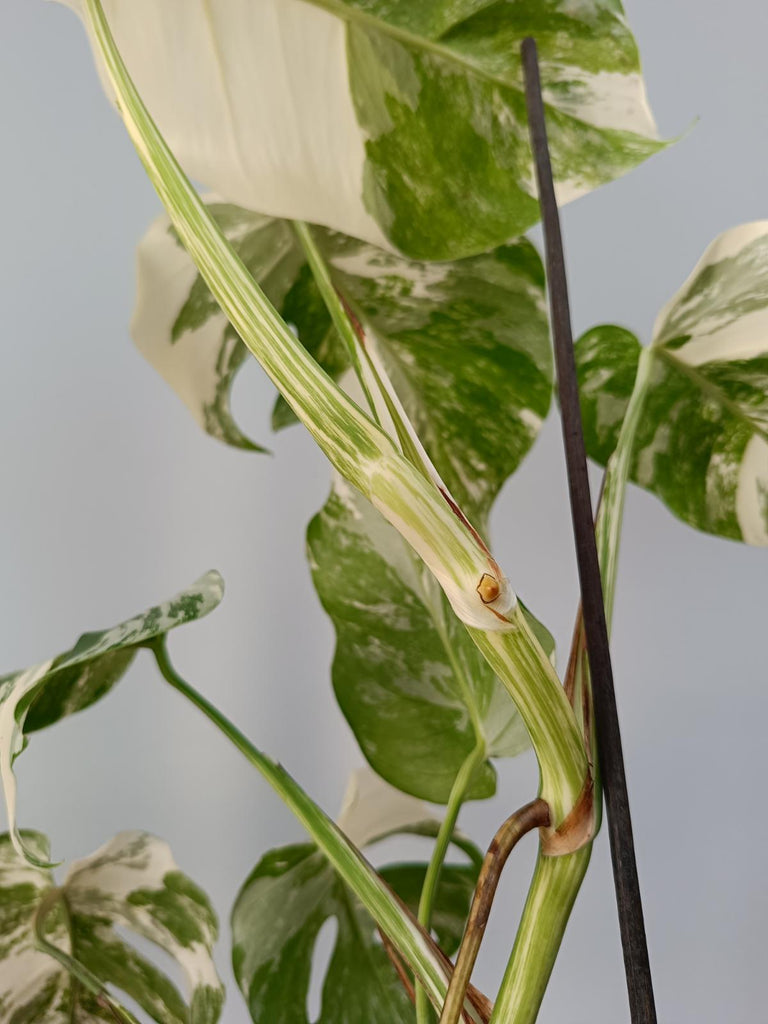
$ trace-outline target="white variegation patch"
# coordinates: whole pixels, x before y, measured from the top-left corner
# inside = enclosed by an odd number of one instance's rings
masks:
[[[360,850],[378,838],[424,822],[437,820],[423,801],[407,795],[389,784],[369,767],[365,766],[354,772],[350,778],[338,819],[339,827]]]
[[[166,843],[144,832],[122,832],[92,856],[73,863],[61,887],[56,891],[50,871],[29,865],[18,857],[7,834],[0,838],[0,1014],[2,1021],[32,1020],[55,1024],[113,1019],[107,1006],[92,1016],[94,992],[70,975],[66,961],[82,970],[106,993],[114,984],[155,1020],[168,1024],[216,1024],[223,1001],[223,988],[211,957],[218,930],[215,915],[205,895],[178,868]],[[152,944],[177,963],[184,977],[187,1005],[181,1018],[178,1014],[179,1004],[185,1002],[172,981],[126,939],[137,937]],[[48,857],[47,843],[37,834],[25,833],[25,843],[41,863]],[[45,936],[45,942],[64,955],[65,961],[56,960],[38,941],[36,928]],[[66,920],[61,914],[56,895],[66,904]],[[41,907],[46,896],[52,898],[44,912]],[[38,1016],[28,1016],[34,1006]]]
[[[301,0],[188,0],[105,0],[103,7],[126,65],[153,118],[187,173],[230,201],[268,214],[323,224],[379,244],[386,244],[383,233],[363,205],[364,140],[356,119],[348,80],[344,21]],[[103,86],[114,103],[114,92],[93,35],[89,32]],[[66,0],[67,5],[83,15],[85,0]]]

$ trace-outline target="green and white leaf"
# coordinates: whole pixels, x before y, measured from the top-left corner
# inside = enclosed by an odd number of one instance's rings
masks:
[[[534,4],[445,0],[221,0],[217,4],[167,0],[107,0],[105,11],[127,66],[155,121],[189,175],[231,202],[271,215],[319,223],[381,246],[386,242],[414,257],[446,260],[487,250],[528,229],[539,217],[527,132],[519,51],[522,38],[533,34],[539,46],[551,147],[561,203],[619,176],[661,147],[647,103],[638,53],[619,0],[541,0]],[[92,36],[99,72],[108,95],[115,95]],[[82,14],[84,0],[63,0]]]
[[[315,587],[336,629],[337,643],[332,670],[333,685],[339,703],[370,765],[394,786],[423,799],[445,804],[461,765],[476,745],[478,733],[484,738],[488,757],[513,756],[529,746],[526,730],[511,699],[457,619],[432,575],[417,561],[401,537],[366,500],[337,478],[328,502],[308,527],[308,549]],[[476,775],[468,795],[471,799],[491,796],[495,790],[495,771],[488,761]],[[551,636],[530,618],[550,656],[555,648]]]
[[[72,864],[61,887],[57,887],[49,870],[31,866],[18,857],[8,833],[0,839],[0,1019],[15,1024],[88,1024],[99,1021],[115,1022],[115,1015],[67,969],[68,962],[82,968],[103,986],[121,991],[158,1024],[216,1024],[225,994],[211,955],[218,931],[216,916],[205,894],[178,868],[166,843],[146,833],[134,831],[121,833],[94,854]],[[153,960],[127,939],[136,937],[172,958],[184,979],[185,994]],[[49,857],[48,843],[43,835],[25,832],[25,843],[41,863]],[[53,948],[53,955],[36,939],[36,916],[39,932]]]
[[[642,349],[636,338],[619,328],[601,327],[589,332],[576,344],[589,455],[603,462],[615,447],[642,353],[646,364],[634,403],[640,403],[630,470],[632,479],[661,498],[676,515],[698,529],[755,545],[768,545],[768,222],[761,221],[726,231],[708,248],[686,283],[659,314],[650,349]]]
[[[308,1024],[307,1002],[314,950],[321,928],[333,918],[338,928],[323,985],[319,1024],[412,1022],[413,1009],[375,931],[374,922],[352,891],[345,886],[312,843],[272,850],[263,857],[241,889],[232,912],[234,972],[255,1024]],[[339,823],[349,834],[373,843],[400,830],[408,831],[432,817],[420,802],[396,792],[367,770],[353,776]],[[476,849],[470,865],[445,864],[438,889],[433,926],[439,945],[450,956],[460,943],[482,856]],[[379,873],[415,914],[427,864],[407,863],[387,866]]]
[[[487,254],[442,265],[411,261],[337,233],[315,227],[312,234],[327,263],[334,285],[365,328],[367,345],[375,349],[416,431],[448,488],[470,518],[482,526],[497,492],[527,453],[550,406],[553,370],[545,307],[544,272],[536,249],[524,239]],[[235,424],[229,405],[229,391],[246,352],[164,217],[154,223],[138,249],[138,293],[132,332],[139,349],[184,401],[200,425],[217,438],[242,447],[254,447]],[[331,376],[337,379],[350,364],[346,350],[334,330],[291,224],[221,203],[209,203],[209,208],[240,258],[283,318],[294,326],[305,347]],[[295,420],[287,404],[279,398],[272,421],[277,428]]]
[[[16,758],[26,746],[28,734],[87,707],[106,694],[119,680],[128,668],[139,647],[176,627],[203,617],[218,605],[223,595],[223,580],[217,572],[211,571],[170,600],[152,607],[110,629],[83,634],[71,649],[46,662],[22,671],[0,677],[0,774],[7,810],[9,830],[17,850],[33,864],[39,864],[34,852],[25,850],[16,822],[16,783],[13,767]]]

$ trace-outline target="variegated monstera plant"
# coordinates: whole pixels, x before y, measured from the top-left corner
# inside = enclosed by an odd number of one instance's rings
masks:
[[[260,451],[233,419],[228,396],[238,368],[254,355],[278,388],[273,427],[302,421],[334,467],[330,499],[309,525],[308,551],[317,592],[337,631],[332,687],[372,771],[355,778],[338,824],[330,819],[280,765],[267,758],[174,670],[165,644],[168,630],[209,613],[222,598],[222,580],[212,572],[176,597],[108,630],[84,634],[71,649],[44,663],[0,678],[0,774],[11,826],[0,842],[0,1020],[6,1024],[152,1020],[165,1024],[213,1024],[220,1016],[224,993],[211,956],[218,921],[204,893],[178,869],[164,842],[143,832],[123,832],[56,880],[46,837],[19,828],[13,765],[32,734],[106,696],[145,647],[170,685],[199,708],[271,784],[309,833],[306,844],[269,851],[244,883],[232,913],[233,969],[255,1024],[304,1024],[313,948],[324,921],[337,919],[337,937],[321,993],[323,1024],[440,1020],[524,1024],[534,1021],[599,827],[601,800],[591,716],[591,692],[580,621],[563,685],[555,670],[552,638],[522,602],[491,552],[487,518],[499,490],[524,458],[551,406],[553,376],[542,262],[523,233],[539,219],[521,70],[520,42],[537,39],[557,198],[562,203],[622,174],[663,147],[647,105],[637,49],[618,0],[71,0],[87,29],[102,80],[167,211],[141,241],[134,333],[138,347],[212,437],[247,451]],[[678,517],[699,529],[757,546],[768,542],[768,221],[735,228],[718,237],[660,315],[648,345],[617,326],[595,326],[576,345],[587,451],[607,469],[596,529],[608,621],[611,616],[625,486],[629,480],[656,493]],[[539,828],[538,862],[502,986],[492,1002],[470,984],[472,969],[499,871],[517,838]],[[486,859],[455,827],[462,803],[494,794],[494,762],[531,744],[540,763],[540,792],[501,828]],[[433,837],[432,860],[372,869],[361,849],[401,831]],[[439,821],[421,801],[447,808]]]

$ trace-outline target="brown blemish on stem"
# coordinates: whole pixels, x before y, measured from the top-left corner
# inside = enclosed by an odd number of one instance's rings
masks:
[[[484,935],[491,908],[503,869],[510,854],[520,839],[535,828],[547,828],[550,823],[550,811],[546,802],[539,798],[523,807],[510,816],[498,830],[489,847],[481,868],[464,934],[440,1019],[440,1024],[458,1024],[464,1003],[465,995],[471,987],[469,983]]]
[[[569,813],[554,831],[541,830],[541,849],[544,856],[561,856],[575,852],[593,839],[595,819],[594,808],[594,783],[590,773],[585,780],[580,796]]]
[[[484,604],[488,605],[495,601],[500,595],[501,591],[501,587],[498,580],[493,576],[484,572],[476,588],[477,592]]]

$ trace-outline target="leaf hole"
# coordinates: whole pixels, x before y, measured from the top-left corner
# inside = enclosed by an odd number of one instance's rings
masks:
[[[318,933],[313,950],[306,1006],[308,1019],[313,1022],[319,1019],[321,1011],[323,983],[329,967],[332,954],[336,944],[338,929],[338,923],[336,917],[330,917],[323,924]]]

